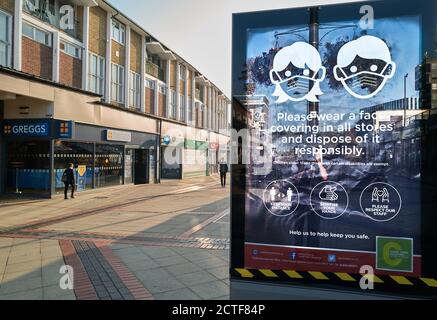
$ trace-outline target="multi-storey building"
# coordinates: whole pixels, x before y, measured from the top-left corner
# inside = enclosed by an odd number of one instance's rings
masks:
[[[0,138],[0,193],[32,193],[51,195],[62,190],[62,172],[68,163],[74,163],[77,170],[77,181],[79,190],[131,183],[156,183],[162,178],[181,178],[208,175],[216,171],[216,165],[221,152],[225,152],[229,138],[221,129],[229,129],[229,100],[216,86],[185,60],[160,42],[137,24],[103,0],[0,0],[0,118],[2,130]]]
[[[421,104],[425,106],[429,106],[434,109],[437,108],[437,59],[430,57],[427,54],[421,64],[416,67],[415,74],[416,90],[421,92]]]

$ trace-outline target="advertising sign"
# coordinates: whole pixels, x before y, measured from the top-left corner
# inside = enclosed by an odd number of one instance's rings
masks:
[[[431,84],[425,85],[418,92],[415,77],[418,68],[426,68],[435,60],[436,1],[417,1],[413,8],[408,0],[388,0],[234,15],[233,62],[233,98],[234,110],[246,109],[250,114],[263,106],[263,124],[255,126],[253,121],[247,121],[246,128],[249,138],[245,147],[250,156],[233,166],[232,237],[232,264],[235,277],[266,276],[265,270],[271,270],[270,278],[305,278],[306,272],[318,272],[321,277],[310,276],[310,282],[322,279],[355,283],[357,288],[363,268],[380,277],[379,290],[386,290],[391,284],[384,280],[383,276],[405,279],[412,284],[432,289],[425,281],[437,278],[429,241],[437,240],[427,230],[430,225],[437,226],[437,218],[431,218],[429,204],[425,200],[435,194],[437,170],[428,168],[426,161],[432,162],[433,146],[426,137],[437,133],[421,130],[423,122],[411,120],[431,110]],[[396,116],[383,121],[388,112]],[[433,181],[424,188],[424,179]]]
[[[110,141],[131,142],[132,138],[132,134],[129,132],[114,130],[106,130],[106,140],[109,141]]]
[[[79,165],[77,169],[77,190],[78,192],[85,191],[86,187],[86,173],[87,169],[86,165]]]
[[[16,137],[50,137],[51,133],[51,119],[43,120],[36,119],[34,120],[5,120],[3,123],[3,133],[5,136]]]
[[[56,120],[55,124],[56,126],[56,133],[58,138],[69,139],[73,139],[74,137],[74,131],[75,127],[74,125],[74,121],[68,121]]]

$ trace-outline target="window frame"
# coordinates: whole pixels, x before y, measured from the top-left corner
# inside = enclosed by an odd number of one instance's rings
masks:
[[[61,39],[60,42],[60,51],[67,55],[68,55],[79,60],[82,60],[83,48],[77,45],[67,41],[63,39]],[[66,50],[67,47],[73,48],[77,50],[78,50],[78,55],[75,55],[71,53]],[[64,45],[64,49],[61,48],[62,45]]]
[[[162,84],[159,84],[158,87],[158,93],[165,96],[167,95],[167,86]]]
[[[126,44],[126,26],[117,20],[115,19],[111,19],[111,39],[120,44],[121,45],[125,46]],[[122,39],[118,38],[116,38],[114,32],[116,26],[118,29],[119,37],[122,36]]]
[[[105,83],[106,63],[105,58],[94,53],[90,52],[88,54],[89,59],[88,70],[88,90],[97,94],[105,95]],[[96,58],[96,74],[94,74],[90,71],[95,71],[93,70],[92,69],[93,65],[92,64],[93,58]],[[96,90],[92,90],[91,86],[92,84],[92,79],[96,79]],[[98,70],[99,71],[100,69],[101,73],[99,74]],[[99,85],[100,91],[98,89],[98,85]]]
[[[141,109],[141,75],[131,70],[129,74],[129,106],[134,107],[137,109]]]
[[[125,94],[126,79],[125,78],[125,67],[121,65],[115,63],[111,63],[111,100],[120,104],[124,104],[126,99]],[[116,79],[114,79],[114,69],[116,72]]]
[[[13,26],[12,25],[12,19],[13,19],[12,15],[0,9],[0,14],[4,15],[6,18],[7,27],[7,31],[6,33],[8,38],[7,41],[0,40],[0,44],[1,42],[6,48],[5,52],[6,54],[6,60],[5,58],[6,63],[5,67],[12,67],[12,54],[13,56],[12,49],[12,43],[13,45],[12,38],[13,37],[12,30]]]
[[[46,47],[52,48],[53,46],[53,34],[50,32],[45,30],[38,27],[33,24],[26,21],[22,21],[22,25],[23,29],[22,36],[23,36],[36,42],[43,45],[48,46]],[[44,43],[37,39],[37,31],[41,33],[46,35],[48,42],[49,43]],[[25,25],[31,28],[32,30],[32,36],[29,35],[24,33]]]
[[[155,90],[156,89],[155,84],[155,80],[151,79],[146,77],[145,80],[145,85],[148,89],[153,90]]]

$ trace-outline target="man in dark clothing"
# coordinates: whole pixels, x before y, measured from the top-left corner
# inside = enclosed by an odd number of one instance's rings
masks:
[[[65,186],[64,191],[64,199],[68,199],[67,194],[69,186],[71,185],[71,198],[74,198],[75,184],[74,169],[73,171],[74,165],[73,163],[70,163],[68,168],[64,171],[63,175],[62,180],[63,181]]]
[[[220,174],[221,186],[224,187],[226,186],[226,176],[228,171],[229,171],[227,163],[226,163],[223,158],[220,163]]]

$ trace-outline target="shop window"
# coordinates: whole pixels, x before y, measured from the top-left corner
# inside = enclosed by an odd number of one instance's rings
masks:
[[[6,191],[10,193],[23,194],[50,194],[50,145],[49,141],[10,141],[7,146],[7,168]]]
[[[105,68],[105,58],[89,53],[89,70],[88,74],[89,78],[89,90],[95,93],[103,95],[104,94]]]
[[[117,185],[121,185],[123,182],[123,169],[124,171],[123,161],[124,147],[116,145],[96,144],[95,163],[95,184],[96,188]]]
[[[62,193],[64,189],[64,184],[62,181],[62,175],[64,171],[68,167],[70,163],[74,163],[76,183],[78,191],[83,191],[92,188],[93,170],[93,144],[89,143],[84,143],[64,141],[56,141],[54,151],[54,180],[55,192]]]

